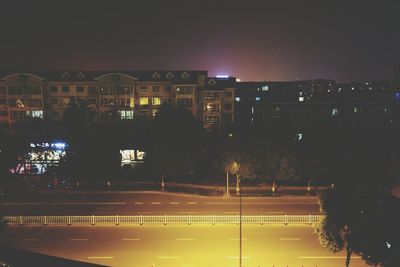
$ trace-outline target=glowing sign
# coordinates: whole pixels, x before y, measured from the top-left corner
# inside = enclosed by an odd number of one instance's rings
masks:
[[[138,163],[142,163],[144,159],[145,153],[145,152],[138,150],[130,149],[128,150],[120,150],[121,158],[121,166],[133,164]]]
[[[216,75],[216,78],[221,79],[228,79],[229,77],[229,75]]]

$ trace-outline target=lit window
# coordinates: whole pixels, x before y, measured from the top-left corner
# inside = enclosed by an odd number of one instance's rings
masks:
[[[266,85],[264,86],[262,86],[262,91],[268,91],[269,89],[270,88]]]
[[[152,111],[152,115],[154,118],[157,114],[159,110],[157,109],[153,109]]]
[[[121,119],[133,119],[133,111],[131,110],[119,110],[118,112],[119,114]]]
[[[145,97],[141,97],[139,103],[140,101],[140,105],[148,105],[149,103],[149,99]]]
[[[152,98],[152,104],[153,106],[158,105],[162,104],[161,103],[161,98],[157,97],[153,97],[155,98]]]
[[[130,98],[130,107],[133,108],[134,108],[135,104],[135,99],[134,98]]]
[[[338,113],[338,109],[337,108],[333,108],[331,112],[332,117],[333,116],[336,116]]]
[[[299,102],[303,102],[304,101],[304,97],[300,96],[302,97],[299,97]]]
[[[42,118],[43,120],[43,111],[41,110],[36,110],[34,111],[26,111],[26,115],[31,117],[34,118]]]
[[[354,114],[355,113],[359,111],[357,107],[354,107],[353,110]]]
[[[145,152],[144,151],[136,150],[137,154],[137,160],[143,160],[145,155]]]
[[[301,133],[297,133],[295,137],[295,140],[299,141],[303,139],[303,134]]]
[[[260,101],[261,99],[262,98],[257,96],[255,99],[256,101]]]
[[[240,102],[240,97],[235,97],[235,101],[238,102]]]

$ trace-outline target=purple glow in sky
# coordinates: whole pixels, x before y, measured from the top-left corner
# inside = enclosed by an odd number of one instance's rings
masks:
[[[400,35],[397,18],[400,7],[399,1],[331,1],[239,1],[166,1],[149,3],[144,1],[110,1],[106,3],[99,1],[6,1],[2,2],[0,57],[0,68],[8,70],[42,70],[51,69],[116,70],[121,69],[138,70],[171,69],[208,70],[211,75],[223,74],[236,76],[244,80],[287,80],[321,78],[344,80],[392,79],[394,65],[400,64]]]

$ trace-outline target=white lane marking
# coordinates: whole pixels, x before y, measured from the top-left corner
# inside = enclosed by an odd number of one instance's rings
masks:
[[[114,257],[112,256],[89,256],[86,258],[91,259],[114,259]]]
[[[198,203],[196,202],[187,202],[188,205],[196,205]]]
[[[169,204],[174,205],[179,205],[181,203],[179,202],[169,202]]]
[[[239,256],[226,256],[225,259],[239,259]],[[242,256],[243,259],[250,259],[250,257],[248,256]]]
[[[318,203],[316,202],[255,202],[251,203],[242,203],[242,205],[298,205],[307,204],[318,205]],[[236,205],[240,204],[238,202],[233,203],[217,202],[206,202],[203,204],[210,205]]]
[[[238,241],[241,239],[237,238],[231,238],[228,240],[233,241]],[[246,241],[248,239],[246,238],[242,238],[242,241]]]
[[[150,204],[154,205],[158,205],[162,203],[160,202],[151,202]]]
[[[134,205],[141,205],[145,203],[142,202],[134,202]]]
[[[88,239],[80,238],[71,238],[70,241],[88,241]]]
[[[181,259],[181,257],[179,256],[158,256],[157,259]]]
[[[180,241],[194,241],[197,239],[193,238],[178,238],[175,240]]]
[[[46,202],[38,203],[40,202],[37,202],[33,203],[0,203],[0,205],[7,206],[14,206],[33,205],[125,205],[128,203],[124,202]]]
[[[31,242],[38,241],[38,239],[34,238],[25,238],[21,239],[18,239],[18,241],[25,242]]]
[[[281,241],[299,241],[302,239],[298,238],[280,238]]]
[[[139,241],[142,239],[138,238],[123,238],[123,241]]]
[[[304,259],[344,259],[347,257],[343,256],[300,256],[297,258]],[[352,256],[351,259],[361,259],[361,257],[359,256]]]

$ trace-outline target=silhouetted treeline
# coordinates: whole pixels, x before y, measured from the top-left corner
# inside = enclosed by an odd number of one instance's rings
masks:
[[[60,164],[59,175],[73,179],[137,179],[158,180],[162,177],[174,181],[222,183],[225,165],[234,159],[241,167],[241,176],[244,182],[271,182],[315,185],[337,183],[351,183],[363,179],[374,183],[399,182],[399,128],[398,121],[387,122],[371,125],[365,117],[334,118],[328,121],[322,121],[317,124],[304,125],[300,128],[292,122],[283,118],[252,125],[231,125],[224,129],[215,129],[207,132],[190,112],[167,105],[162,106],[153,120],[138,117],[132,120],[120,120],[117,115],[110,123],[94,123],[92,112],[84,102],[78,104],[72,101],[61,121],[41,120],[32,120],[2,128],[2,136],[0,142],[2,171],[4,172],[25,154],[29,142],[41,142],[57,139],[65,140],[68,144],[67,155]],[[146,152],[144,163],[142,167],[133,171],[122,171],[120,164],[120,149],[139,149]]]

